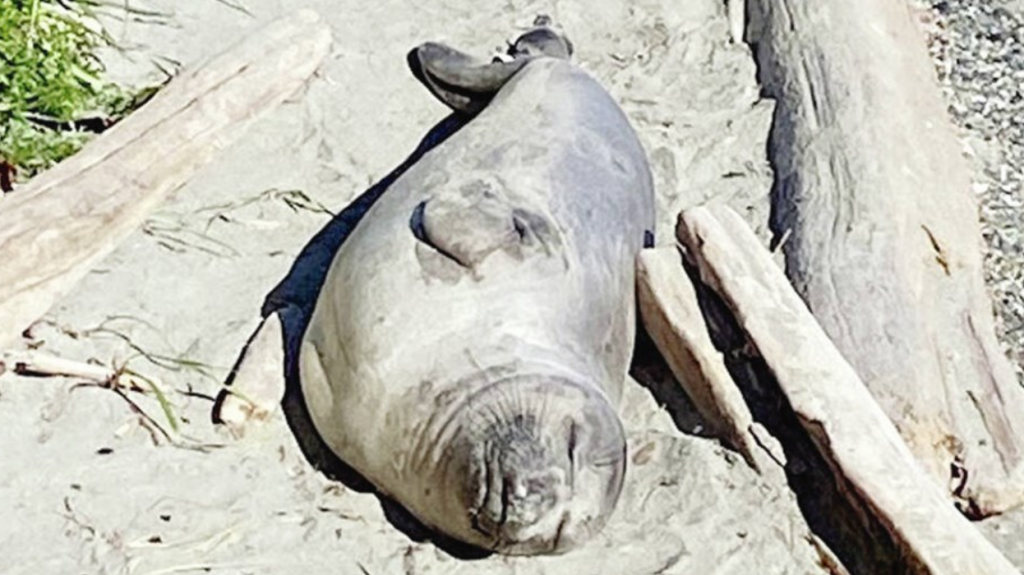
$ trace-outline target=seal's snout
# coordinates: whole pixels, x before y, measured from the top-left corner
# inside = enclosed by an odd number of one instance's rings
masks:
[[[518,416],[515,422],[503,429],[491,429],[489,434],[493,439],[487,442],[486,451],[480,472],[480,505],[471,515],[472,527],[491,540],[496,548],[532,546],[540,548],[558,546],[557,535],[566,504],[571,496],[571,487],[568,483],[567,459],[559,461],[538,435],[533,424]]]
[[[461,537],[483,548],[514,555],[562,553],[589,539],[604,526],[613,510],[621,490],[625,466],[625,440],[620,421],[606,398],[591,386],[556,376],[519,375],[490,385],[476,393],[460,410],[461,422],[449,453],[448,476],[457,489],[447,492],[453,497],[450,509],[464,512],[466,533]]]

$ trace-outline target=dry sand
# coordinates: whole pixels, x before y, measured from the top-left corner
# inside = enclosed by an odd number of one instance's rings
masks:
[[[667,384],[656,394],[634,382],[628,386],[624,410],[633,464],[616,514],[603,534],[578,551],[560,557],[457,559],[408,527],[375,496],[326,478],[309,464],[282,413],[236,440],[210,425],[210,401],[258,319],[260,306],[309,240],[352,200],[398,165],[446,112],[407,72],[404,54],[420,41],[438,40],[485,55],[545,12],[564,27],[577,47],[577,60],[609,89],[633,121],[651,158],[659,197],[659,241],[671,243],[675,212],[708,198],[733,204],[765,236],[771,175],[763,155],[773,106],[758,97],[754,66],[746,47],[730,45],[722,6],[715,0],[598,3],[513,0],[481,7],[473,3],[353,2],[252,0],[247,15],[215,0],[161,0],[138,6],[171,14],[164,25],[135,21],[112,24],[111,30],[129,52],[107,55],[115,77],[136,82],[153,75],[156,56],[191,64],[227,45],[262,22],[306,5],[319,11],[334,27],[335,46],[321,74],[303,95],[252,126],[247,135],[186,186],[40,323],[23,343],[70,358],[127,366],[161,384],[181,429],[175,434],[154,395],[130,392],[126,396],[176,439],[172,445],[118,393],[69,380],[0,376],[0,571],[7,573],[330,573],[334,574],[429,573],[824,573],[792,494],[750,470],[740,459],[699,434],[700,420]],[[1022,530],[1010,519],[1001,542],[1018,546]],[[672,403],[674,420],[654,397]]]

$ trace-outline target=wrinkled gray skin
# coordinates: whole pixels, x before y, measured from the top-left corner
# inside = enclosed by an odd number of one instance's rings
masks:
[[[626,465],[624,432],[616,411],[634,342],[634,259],[654,224],[652,183],[645,153],[623,113],[599,84],[569,61],[571,45],[542,23],[509,49],[514,61],[483,64],[438,44],[424,44],[409,56],[415,74],[444,102],[476,117],[399,178],[366,215],[334,258],[302,345],[300,361],[302,388],[316,428],[335,453],[429,526],[464,542],[512,555],[562,552],[588,539],[604,525],[618,500]]]

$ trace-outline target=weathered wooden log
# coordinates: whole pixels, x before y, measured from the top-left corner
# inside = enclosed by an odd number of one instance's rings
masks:
[[[752,428],[754,421],[741,393],[727,370],[722,354],[715,348],[703,318],[696,292],[682,264],[682,256],[676,246],[642,250],[637,263],[637,297],[644,326],[676,378],[701,414],[711,433],[742,454],[750,465],[760,471],[763,465],[758,461],[762,458]]]
[[[748,39],[754,47],[764,89],[778,102],[768,150],[775,172],[773,227],[777,234],[790,234],[784,248],[788,276],[819,322],[857,371],[922,463],[969,515],[979,518],[1024,503],[1024,393],[995,339],[992,306],[983,279],[977,204],[970,192],[968,167],[949,121],[921,35],[913,23],[906,3],[887,0],[748,0]]]
[[[952,504],[916,459],[896,429],[856,373],[817,322],[770,255],[738,214],[724,207],[685,210],[679,221],[679,237],[699,271],[702,280],[720,294],[771,370],[795,414],[841,482],[849,486],[848,495],[856,498],[885,526],[905,554],[912,572],[937,575],[1018,574],[1015,568]]]
[[[0,347],[38,318],[145,220],[172,190],[179,188],[243,131],[241,125],[275,107],[302,88],[328,53],[331,37],[329,28],[312,11],[299,11],[289,17],[273,23],[190,72],[177,76],[144,106],[90,143],[79,153],[46,172],[0,203]]]

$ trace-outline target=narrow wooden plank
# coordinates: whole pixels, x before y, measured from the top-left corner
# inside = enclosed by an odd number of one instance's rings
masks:
[[[739,44],[744,41],[746,10],[746,0],[727,0],[726,7],[727,16],[731,38],[734,43]]]
[[[955,507],[919,464],[897,430],[851,366],[822,329],[769,254],[739,215],[724,206],[700,207],[685,211],[680,217],[679,236],[700,271],[701,279],[721,295],[768,365],[796,415],[838,477],[883,524],[910,559],[912,571],[938,575],[1007,575],[1019,573]]]
[[[703,317],[695,290],[682,264],[682,255],[675,246],[642,250],[637,265],[638,303],[644,326],[676,378],[701,414],[711,433],[742,454],[749,464],[760,472],[765,466],[765,459],[752,430],[753,418],[738,387],[730,376],[721,353],[714,346]]]
[[[776,175],[772,229],[789,238],[784,247],[787,274],[829,336],[849,360],[929,472],[970,515],[981,517],[1024,503],[1024,392],[996,341],[992,307],[983,279],[977,203],[970,189],[970,172],[946,112],[922,35],[914,23],[906,2],[887,0],[747,0],[747,38],[754,47],[764,91],[778,102],[768,152]]]
[[[42,174],[0,204],[0,334],[1,347],[47,311],[91,269],[143,222],[171,191],[180,187],[241,133],[243,125],[294,95],[314,73],[330,49],[331,30],[312,11],[302,10],[269,25],[200,66],[173,79],[151,101],[90,143],[79,153]]]

